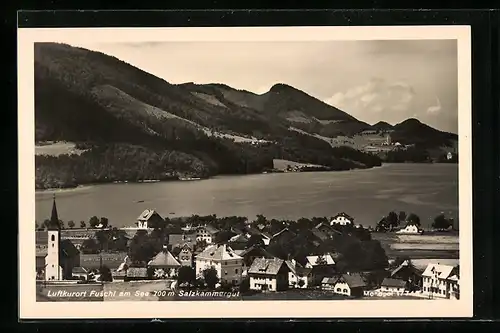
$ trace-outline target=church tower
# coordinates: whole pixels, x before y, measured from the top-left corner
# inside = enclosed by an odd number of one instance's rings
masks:
[[[62,280],[62,272],[60,260],[60,238],[61,240],[60,229],[61,229],[58,216],[55,198],[54,194],[53,200],[53,204],[50,222],[47,227],[48,239],[48,244],[47,255],[45,259],[45,270],[46,280]]]

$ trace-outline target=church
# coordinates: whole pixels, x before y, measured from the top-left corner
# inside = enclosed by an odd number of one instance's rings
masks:
[[[80,252],[70,240],[61,240],[61,227],[59,221],[55,198],[54,194],[52,212],[50,222],[47,226],[46,233],[36,232],[36,263],[37,279],[43,279],[47,281],[67,280],[72,278],[72,271],[74,267],[80,266]]]

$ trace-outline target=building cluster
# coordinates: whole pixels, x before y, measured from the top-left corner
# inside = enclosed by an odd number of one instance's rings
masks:
[[[164,248],[143,266],[134,266],[128,256],[115,268],[111,269],[113,281],[149,280],[154,279],[177,279],[180,267],[190,267],[198,278],[202,278],[205,270],[211,268],[215,269],[219,281],[218,285],[225,284],[237,287],[246,279],[250,290],[269,292],[276,292],[291,289],[319,289],[350,297],[362,297],[366,292],[375,290],[382,293],[391,293],[418,292],[426,297],[459,298],[459,275],[457,267],[435,264],[431,264],[422,272],[417,269],[407,260],[403,262],[397,267],[384,273],[377,284],[367,277],[367,272],[338,272],[336,265],[339,254],[334,252],[318,253],[301,257],[281,259],[266,250],[274,242],[286,242],[294,237],[295,233],[286,227],[273,235],[263,232],[257,223],[257,226],[247,225],[243,228],[232,228],[232,236],[225,241],[217,241],[217,235],[222,231],[210,225],[186,226],[181,233],[170,233]],[[39,279],[47,281],[76,280],[88,280],[93,273],[98,280],[98,274],[80,265],[80,252],[70,239],[62,239],[56,204],[54,199],[51,219],[44,237],[37,237],[37,275]],[[354,225],[354,219],[345,213],[340,213],[331,219],[329,223],[320,223],[314,227],[311,234],[315,237],[315,242],[319,243],[340,233],[333,225]],[[150,230],[152,225],[162,217],[153,210],[146,210],[137,219],[136,229]],[[249,241],[257,235],[262,244],[249,245]]]

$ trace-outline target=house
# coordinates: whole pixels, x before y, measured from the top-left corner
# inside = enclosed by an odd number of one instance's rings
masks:
[[[430,263],[426,268],[422,275],[422,292],[430,298],[438,297],[439,298],[457,298],[459,291],[459,276],[458,267],[454,267],[449,265],[434,264]]]
[[[267,258],[271,259],[275,257],[274,255],[270,253],[264,248],[257,246],[252,246],[244,250],[235,250],[235,251],[239,256],[243,258],[243,268],[242,276],[246,276],[247,275],[247,271],[248,269],[256,258]]]
[[[451,160],[453,158],[453,154],[450,152],[448,152],[446,156],[447,160]]]
[[[311,269],[310,276],[310,285],[313,286],[320,285],[324,277],[331,276],[336,273],[335,268],[335,261],[332,254],[327,253],[323,255],[316,255],[306,256],[304,261],[304,267]]]
[[[330,225],[340,225],[344,226],[347,225],[353,225],[354,222],[354,218],[350,216],[343,212],[341,212],[333,217],[330,223]]]
[[[321,222],[312,229],[313,231],[316,230],[317,230],[325,234],[330,238],[331,238],[337,235],[342,235],[342,232],[339,231],[333,228],[329,225],[325,223]]]
[[[136,225],[138,229],[146,229],[157,228],[163,226],[165,223],[165,221],[155,210],[151,209],[147,209],[137,218]]]
[[[246,238],[243,234],[237,234],[229,239],[228,241],[228,245],[234,250],[242,250],[246,248],[247,246],[248,240],[247,236]]]
[[[289,284],[288,281],[288,276],[289,270],[284,260],[277,258],[256,258],[249,269],[248,274],[250,282],[250,289],[254,290],[271,291],[282,291],[287,289]]]
[[[74,267],[72,270],[72,277],[76,279],[83,280],[87,280],[89,271],[86,268],[82,267]]]
[[[195,259],[196,273],[198,277],[201,277],[205,269],[212,267],[216,269],[220,281],[235,285],[239,285],[241,281],[242,271],[244,267],[243,258],[235,253],[227,244],[218,244],[216,245],[210,245],[197,255]]]
[[[394,293],[401,294],[406,290],[407,282],[403,280],[397,279],[388,278],[384,278],[384,279],[381,284],[380,290],[381,292]]]
[[[197,228],[196,235],[196,241],[204,241],[208,244],[212,244],[214,242],[216,234],[220,232],[219,231],[218,229],[210,225],[205,225],[207,226],[201,226]]]
[[[191,267],[193,263],[193,256],[194,252],[193,248],[189,243],[185,243],[179,247],[174,248],[172,254],[174,254],[181,265],[182,266],[187,266]]]
[[[296,288],[307,288],[311,286],[313,281],[311,271],[312,273],[312,268],[303,266],[294,259],[289,260],[285,261],[289,269],[288,277],[289,287]]]
[[[196,234],[194,233],[189,233],[175,234],[173,233],[168,235],[168,250],[172,250],[177,247],[181,248],[184,244],[188,244],[192,249],[196,243]]]
[[[422,233],[422,229],[419,228],[418,225],[414,224],[415,223],[408,222],[408,223],[405,227],[405,228],[398,230],[397,233],[404,234],[420,234]]]
[[[176,276],[179,268],[182,266],[177,259],[175,259],[173,255],[167,250],[165,245],[163,250],[158,253],[153,259],[148,262],[147,266],[151,268],[153,273],[153,277],[156,279],[168,278],[172,278]]]
[[[329,290],[333,291],[335,289],[335,285],[337,281],[337,279],[333,277],[324,277],[321,282],[321,289],[324,290]]]
[[[274,243],[285,244],[291,241],[297,234],[287,228],[283,228],[282,230],[278,232],[271,236],[269,243],[270,244]]]
[[[147,268],[145,267],[129,267],[126,272],[126,276],[124,277],[124,281],[141,280],[148,280],[149,278],[149,273]]]
[[[413,266],[409,260],[404,260],[399,266],[392,270],[389,277],[393,279],[397,279],[405,281],[407,284],[407,288],[411,291],[420,290],[422,286],[422,271]]]
[[[359,273],[354,273],[350,274],[344,274],[337,279],[334,285],[334,292],[338,294],[355,297],[359,297],[363,296],[364,289],[366,288],[366,283],[363,279]]]
[[[37,276],[48,281],[55,281],[72,279],[72,274],[73,268],[80,266],[80,252],[69,239],[61,239],[61,227],[59,221],[55,198],[54,194],[51,217],[44,236],[38,236],[36,247],[36,268]]]

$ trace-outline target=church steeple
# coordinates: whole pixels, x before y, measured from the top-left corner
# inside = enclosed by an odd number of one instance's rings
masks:
[[[50,223],[48,227],[48,230],[60,230],[60,225],[57,210],[55,198],[55,193],[53,196],[53,204],[51,216],[50,221]]]

